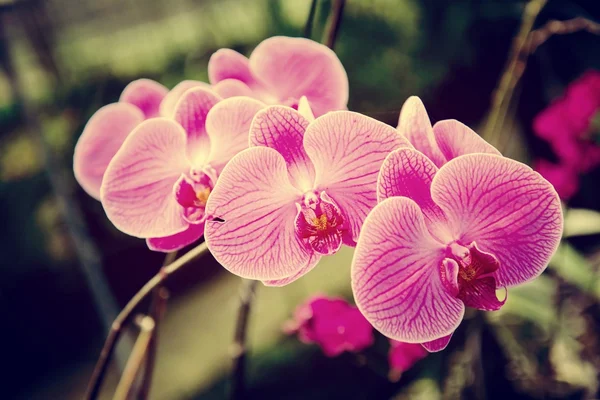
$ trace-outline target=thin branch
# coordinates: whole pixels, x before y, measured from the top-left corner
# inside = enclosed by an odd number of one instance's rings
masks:
[[[247,351],[246,345],[246,341],[249,317],[252,303],[258,281],[252,280],[243,280],[240,295],[240,303],[234,337],[234,341],[231,348],[233,365],[231,388],[231,394],[230,398],[233,400],[244,399],[246,390],[245,383],[245,363]]]
[[[523,50],[526,46],[535,21],[539,13],[548,0],[530,0],[525,7],[519,31],[513,42],[508,61],[500,80],[492,101],[492,109],[487,123],[484,130],[484,136],[490,143],[494,144],[496,133],[499,130],[497,126],[500,122],[504,120],[507,106],[511,99],[514,87],[513,78],[515,71],[519,66],[519,57]]]
[[[117,386],[113,400],[127,400],[137,377],[147,352],[155,327],[154,320],[148,316],[143,316],[139,322],[140,332],[134,346],[126,365],[122,376]]]
[[[158,343],[159,326],[166,310],[166,305],[169,294],[166,288],[162,284],[154,289],[152,296],[152,300],[149,314],[154,320],[156,327],[153,334],[148,348],[148,352],[144,369],[144,374],[141,382],[141,386],[138,395],[138,399],[145,399],[148,397],[151,387],[154,368],[156,360],[156,355]],[[174,262],[177,256],[177,251],[166,254],[162,267],[163,268]]]
[[[169,276],[198,256],[205,254],[208,250],[205,241],[172,263],[163,268],[138,291],[122,310],[114,321],[108,335],[90,380],[85,398],[89,400],[96,399],[99,393],[105,374],[106,374],[109,360],[124,326],[128,323],[131,318],[134,311],[147,296],[157,287],[164,283]]]
[[[310,39],[311,36],[315,18],[317,5],[318,0],[312,0],[309,12],[305,26],[304,31],[304,37]]]
[[[339,31],[343,15],[344,8],[345,4],[345,0],[333,0],[332,5],[328,27],[325,33],[325,37],[324,41],[327,47],[333,50],[334,48]]]

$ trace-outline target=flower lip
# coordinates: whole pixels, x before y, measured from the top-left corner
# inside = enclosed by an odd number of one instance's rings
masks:
[[[209,166],[199,169],[192,168],[188,174],[182,174],[174,186],[174,193],[176,201],[183,209],[183,216],[186,221],[191,224],[202,224],[207,218],[205,210],[208,199],[217,179],[217,175],[214,169]]]
[[[317,253],[323,255],[329,255],[333,254],[339,250],[343,241],[343,235],[347,230],[344,216],[334,200],[329,197],[326,192],[322,191],[318,196],[315,192],[306,193],[303,197],[302,204],[296,203],[298,211],[296,216],[295,229],[297,237],[308,247]]]
[[[480,251],[474,241],[466,247],[454,241],[447,247],[447,256],[442,262],[440,270],[440,277],[444,285],[450,294],[463,301],[466,306],[489,311],[498,310],[504,305],[506,298],[502,301],[498,300],[495,293],[497,288],[496,280],[493,274],[499,269],[500,264],[494,255]]]

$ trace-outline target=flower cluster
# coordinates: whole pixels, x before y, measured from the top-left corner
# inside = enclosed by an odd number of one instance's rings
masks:
[[[562,215],[559,198],[551,184],[527,166],[506,158],[465,125],[455,120],[441,121],[432,126],[421,100],[411,96],[402,108],[397,129],[355,112],[347,111],[348,79],[340,62],[330,49],[306,39],[275,37],[263,41],[248,59],[232,50],[219,50],[209,61],[210,83],[184,81],[170,91],[153,81],[136,81],[126,88],[119,102],[100,109],[89,122],[77,146],[74,159],[75,175],[86,191],[100,199],[109,219],[124,233],[145,239],[152,250],[173,252],[203,236],[214,258],[233,274],[272,286],[281,286],[297,280],[316,266],[321,257],[333,255],[344,245],[356,248],[350,278],[357,307],[371,325],[392,340],[420,344],[431,352],[444,349],[463,317],[465,307],[497,311],[504,303],[495,292],[531,280],[543,271],[559,243],[562,230]],[[359,311],[338,300],[318,298],[297,311],[297,329],[304,341],[318,342],[329,355],[361,347],[349,331],[362,324],[353,319]],[[370,327],[360,331],[360,344],[371,341]]]
[[[536,162],[536,169],[553,184],[563,200],[569,200],[579,189],[578,176],[595,168],[600,164],[600,146],[597,139],[600,134],[600,71],[591,70],[569,85],[563,97],[556,100],[535,118],[533,128],[537,136],[549,142],[558,159],[557,164],[541,159]]]

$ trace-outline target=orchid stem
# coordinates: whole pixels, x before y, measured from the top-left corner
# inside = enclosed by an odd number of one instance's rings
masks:
[[[243,280],[240,292],[240,302],[234,336],[234,341],[231,348],[233,365],[231,387],[231,399],[236,400],[245,398],[246,387],[245,386],[245,364],[247,352],[246,340],[247,336],[248,323],[253,299],[258,281],[252,280]]]
[[[92,400],[97,398],[107,371],[109,361],[113,351],[125,325],[130,321],[134,311],[147,296],[156,288],[165,282],[169,276],[197,257],[207,253],[208,249],[206,243],[204,242],[165,267],[164,267],[140,289],[126,305],[114,321],[105,342],[89,383],[85,399]]]
[[[325,33],[325,42],[326,46],[333,50],[334,48],[339,31],[343,15],[344,8],[345,4],[345,0],[333,0],[331,12],[330,17],[330,21],[327,29]]]
[[[316,12],[316,8],[318,0],[312,0],[311,3],[310,9],[305,26],[304,33],[304,37],[310,39],[310,38],[312,34],[312,29],[314,24],[314,20]]]
[[[526,5],[523,13],[519,31],[513,42],[506,65],[494,94],[492,101],[492,108],[488,120],[484,129],[484,138],[494,146],[497,134],[506,115],[506,111],[511,100],[518,80],[516,77],[521,75],[525,65],[521,62],[522,50],[527,48],[530,40],[530,34],[538,15],[547,2],[547,0],[530,0]]]
[[[153,319],[155,324],[155,328],[148,346],[148,350],[144,370],[144,374],[141,382],[141,386],[138,395],[138,399],[146,399],[150,392],[155,364],[156,362],[156,355],[158,344],[158,329],[164,315],[169,294],[164,285],[159,285],[153,290],[151,306],[150,307],[150,315]],[[166,255],[162,267],[163,268],[174,262],[177,256],[177,250]]]
[[[143,316],[139,322],[140,332],[134,346],[126,365],[122,376],[117,386],[113,400],[127,400],[137,377],[145,357],[146,357],[153,334],[156,328],[154,320],[148,316]]]

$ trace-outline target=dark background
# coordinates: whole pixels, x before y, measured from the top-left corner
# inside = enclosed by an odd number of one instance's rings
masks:
[[[103,294],[99,279],[105,279],[117,305],[122,306],[161,266],[163,255],[149,251],[143,241],[122,235],[106,220],[100,203],[86,195],[72,176],[72,150],[87,120],[100,106],[117,100],[126,83],[140,77],[152,78],[170,87],[184,79],[206,80],[208,58],[220,47],[230,47],[248,55],[261,40],[273,35],[301,36],[310,4],[309,0],[236,0],[214,1],[188,0],[0,1],[0,227],[0,314],[3,371],[0,398],[47,399],[80,399],[105,335],[110,312],[100,312],[97,296]],[[297,303],[315,291],[349,295],[348,265],[352,252],[347,250],[299,282],[282,289],[260,288],[250,334],[256,349],[250,359],[251,395],[258,399],[300,399],[475,398],[481,387],[489,399],[520,398],[593,398],[598,396],[599,319],[597,278],[599,235],[567,239],[561,260],[529,288],[510,296],[505,310],[493,316],[475,315],[461,328],[445,352],[428,357],[394,384],[387,381],[386,342],[381,337],[367,356],[375,362],[364,367],[353,354],[327,360],[316,348],[299,344],[294,338],[284,338],[278,329]],[[455,117],[477,130],[482,128],[526,2],[509,0],[450,1],[432,0],[347,0],[336,50],[350,79],[350,108],[394,125],[403,101],[412,94],[421,96],[433,121]],[[153,399],[225,399],[228,344],[233,324],[238,281],[207,256],[184,269],[169,282],[171,301],[162,331]],[[501,130],[511,145],[505,154],[528,163],[538,157],[553,159],[549,146],[532,134],[532,118],[564,90],[564,86],[588,69],[600,69],[600,36],[582,32],[549,38],[531,57]],[[552,19],[564,20],[580,16],[600,23],[600,3],[596,0],[550,0],[540,13],[535,28]],[[600,210],[598,169],[582,177],[581,191],[568,203],[570,207]],[[319,1],[312,38],[321,39],[330,7],[329,1]],[[472,332],[477,332],[482,342],[479,373],[474,378],[467,367],[475,363],[469,343]],[[113,367],[105,393],[108,399],[118,375]],[[111,299],[105,292],[104,306],[110,311]]]

